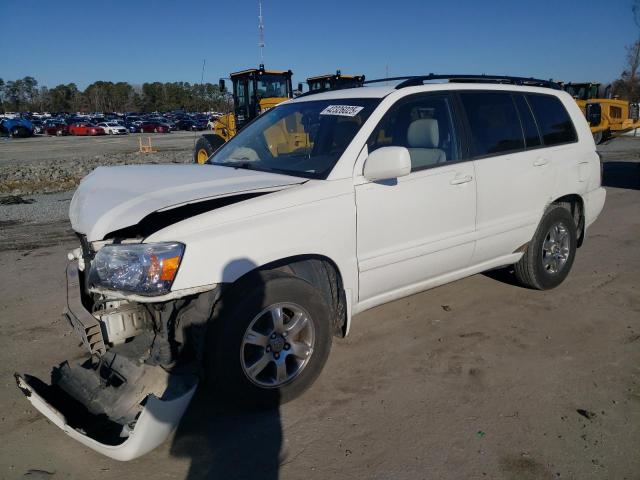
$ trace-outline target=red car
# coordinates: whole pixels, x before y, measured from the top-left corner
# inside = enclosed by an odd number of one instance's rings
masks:
[[[143,122],[140,127],[140,131],[146,133],[170,133],[170,128],[168,125],[155,122]]]
[[[58,136],[69,135],[69,128],[66,124],[60,123],[55,124],[49,124],[44,127],[43,132],[48,135]]]
[[[69,134],[74,135],[105,135],[104,129],[95,125],[88,123],[74,123],[68,127]]]

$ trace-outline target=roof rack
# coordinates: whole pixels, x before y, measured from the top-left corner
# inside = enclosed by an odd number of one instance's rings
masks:
[[[561,86],[552,80],[544,80],[531,77],[522,77],[494,75],[444,74],[435,74],[431,73],[427,75],[409,76],[394,77],[370,80],[363,82],[367,84],[394,81],[402,81],[394,88],[399,89],[411,86],[416,86],[423,85],[425,81],[438,80],[449,80],[450,83],[488,83],[507,84],[529,86],[537,86],[561,90]]]

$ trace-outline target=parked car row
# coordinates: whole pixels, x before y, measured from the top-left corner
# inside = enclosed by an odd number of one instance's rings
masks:
[[[63,113],[42,115],[36,114],[16,114],[9,118],[0,118],[0,134],[13,137],[27,137],[38,134],[54,136],[75,135],[85,136],[104,135],[125,135],[131,133],[169,133],[173,131],[201,131],[210,128],[211,123],[214,118],[210,115],[202,113],[190,113],[179,111],[175,112],[143,114],[137,113],[118,114],[114,113],[97,113],[84,115]]]

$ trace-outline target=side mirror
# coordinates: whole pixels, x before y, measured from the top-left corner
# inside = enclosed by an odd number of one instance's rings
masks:
[[[602,118],[601,105],[598,103],[587,103],[585,109],[585,115],[586,119],[590,126],[598,126],[601,122]]]
[[[408,175],[411,171],[411,161],[408,149],[404,147],[392,146],[380,148],[369,154],[365,162],[363,174],[366,179],[370,181],[376,181],[392,179]]]
[[[221,92],[225,92],[226,90],[225,80],[221,78],[220,80],[219,78],[219,91]]]

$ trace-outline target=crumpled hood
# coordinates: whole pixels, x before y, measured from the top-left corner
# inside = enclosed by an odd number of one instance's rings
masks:
[[[304,183],[307,179],[291,176],[211,165],[188,165],[131,165],[111,167],[99,167],[82,180],[71,201],[69,214],[72,227],[75,231],[86,235],[89,241],[101,240],[108,233],[136,224],[149,214],[159,210],[194,202],[241,193],[284,187]]]

